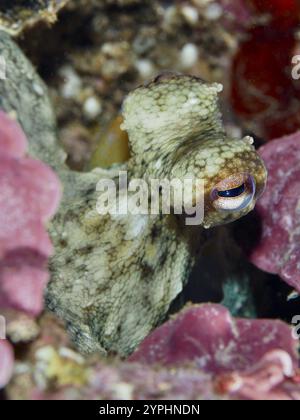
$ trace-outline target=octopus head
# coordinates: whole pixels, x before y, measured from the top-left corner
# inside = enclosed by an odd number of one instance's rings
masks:
[[[222,90],[222,85],[215,83],[211,84],[192,76],[172,74],[165,74],[157,77],[150,83],[138,88],[127,97],[123,107],[124,121],[123,128],[128,131],[132,153],[131,166],[144,177],[150,179],[177,179],[182,181],[186,179],[201,180],[188,195],[183,207],[189,215],[200,202],[205,214],[200,217],[205,228],[231,222],[243,216],[253,209],[265,186],[267,175],[265,167],[254,147],[252,138],[246,136],[243,140],[228,138],[222,122],[218,96]],[[179,200],[174,199],[173,206],[181,212],[182,196],[178,194]]]

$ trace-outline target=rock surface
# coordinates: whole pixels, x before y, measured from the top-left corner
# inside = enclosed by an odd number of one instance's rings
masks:
[[[296,132],[295,134],[272,141],[260,149],[260,153],[266,164],[269,173],[266,191],[258,203],[257,210],[261,221],[262,227],[261,237],[251,253],[251,261],[260,268],[271,273],[278,274],[290,285],[300,292],[300,203],[299,199],[300,193],[300,132]]]
[[[281,350],[290,354],[294,368],[297,368],[298,359],[297,352],[297,341],[292,338],[290,327],[280,321],[262,320],[233,319],[227,309],[220,305],[212,304],[204,304],[199,306],[188,307],[172,319],[157,329],[145,339],[136,352],[129,359],[133,361],[144,363],[148,365],[159,364],[166,366],[179,366],[192,360],[203,371],[213,374],[221,374],[236,370],[243,371],[256,364],[270,351]]]
[[[42,162],[26,157],[27,141],[22,129],[12,118],[2,111],[0,111],[0,232],[0,311],[12,308],[32,316],[38,316],[44,308],[44,301],[43,296],[45,287],[49,279],[49,274],[47,268],[47,261],[53,250],[45,225],[54,214],[58,206],[61,194],[60,184],[54,172]],[[9,342],[0,339],[0,389],[4,386],[11,376],[13,364],[13,352]],[[2,317],[0,327],[5,329],[5,321]],[[5,331],[0,331],[1,337],[4,335]]]
[[[0,29],[4,30],[13,35],[18,35],[24,28],[32,26],[40,21],[44,21],[48,23],[54,23],[56,19],[58,11],[70,1],[68,0],[40,0],[36,1],[26,0],[22,1],[14,0],[3,0],[0,5]]]

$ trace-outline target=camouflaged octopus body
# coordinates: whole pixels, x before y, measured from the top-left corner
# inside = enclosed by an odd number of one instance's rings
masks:
[[[68,322],[76,342],[83,351],[105,350],[118,352],[124,355],[130,353],[137,345],[165,316],[171,303],[182,289],[188,278],[196,256],[205,237],[202,226],[189,227],[185,226],[183,217],[172,215],[149,215],[99,216],[96,211],[95,185],[100,178],[117,176],[118,169],[107,171],[97,170],[87,175],[76,175],[78,181],[73,181],[74,186],[89,178],[89,188],[84,187],[74,203],[67,199],[55,221],[52,231],[56,246],[56,255],[52,263],[52,278],[47,295],[48,306]],[[132,158],[121,170],[128,170],[131,177],[140,177],[148,181],[152,179],[182,179],[189,174],[205,180],[206,205],[203,225],[207,227],[231,221],[247,213],[254,205],[255,200],[246,209],[232,213],[221,213],[213,208],[209,195],[212,187],[222,179],[236,172],[251,172],[256,177],[257,195],[264,185],[265,169],[248,138],[238,141],[227,138],[221,123],[217,96],[222,87],[217,84],[209,85],[194,77],[167,75],[158,78],[150,84],[137,89],[126,98],[123,109],[124,127],[129,133]]]
[[[57,170],[64,185],[64,197],[59,211],[50,228],[56,251],[51,263],[52,276],[46,295],[46,301],[49,308],[65,321],[79,349],[84,352],[116,352],[124,356],[132,351],[139,343],[167,314],[170,304],[180,292],[187,281],[197,255],[205,238],[205,227],[226,223],[241,217],[252,209],[265,184],[266,174],[264,166],[254,149],[249,138],[238,140],[228,138],[222,126],[217,97],[222,87],[217,84],[210,85],[194,77],[175,75],[160,76],[152,82],[133,91],[126,99],[123,107],[124,127],[129,135],[132,156],[127,165],[108,170],[97,169],[87,174],[72,172],[63,165],[53,123],[53,114],[46,95],[40,95],[45,88],[18,48],[7,36],[0,32],[0,47],[4,47],[10,64],[7,81],[0,81],[1,107],[16,114],[31,143],[30,151],[34,156],[47,162]],[[105,178],[116,179],[120,169],[127,170],[130,178],[142,178],[148,182],[153,178],[163,179],[184,178],[188,175],[205,180],[205,212],[202,226],[185,226],[184,215],[132,215],[100,216],[96,209],[98,194],[95,188],[99,180]],[[216,184],[236,173],[250,173],[256,184],[256,193],[247,207],[234,211],[219,211],[212,202],[211,192]],[[46,134],[41,136],[41,129],[44,125]],[[27,79],[23,74],[31,74]],[[41,89],[31,89],[35,85]]]

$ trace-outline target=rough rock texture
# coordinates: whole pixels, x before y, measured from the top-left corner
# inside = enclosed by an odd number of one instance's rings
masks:
[[[188,307],[175,317],[157,329],[145,339],[136,352],[131,356],[130,360],[147,364],[160,364],[166,366],[178,366],[193,360],[201,370],[215,374],[219,374],[237,370],[241,371],[246,370],[262,359],[264,355],[271,351],[282,350],[291,355],[293,368],[297,369],[298,359],[297,351],[298,343],[292,337],[290,327],[280,321],[262,320],[233,319],[227,309],[220,305],[212,304],[205,304],[197,306]]]
[[[53,171],[43,163],[26,157],[27,140],[19,125],[9,116],[0,110],[0,263],[0,314],[11,308],[27,313],[31,316],[39,315],[44,306],[43,296],[45,287],[49,279],[49,274],[47,268],[47,259],[52,254],[53,250],[49,237],[45,229],[45,225],[53,215],[58,206],[61,193],[59,181]],[[9,343],[1,339],[5,337],[7,319],[1,318],[0,324],[0,388],[6,385],[12,373],[13,365],[13,352]]]
[[[256,363],[245,372],[239,373],[235,372],[222,377],[217,380],[218,383],[217,388],[220,393],[227,393],[234,398],[244,400],[300,400],[300,378],[299,371],[290,370],[291,364],[290,356],[285,351],[275,351],[267,353],[258,363]]]
[[[138,363],[134,364],[123,363],[108,365],[99,363],[95,366],[87,384],[81,387],[66,386],[55,393],[43,391],[36,389],[30,394],[29,399],[72,400],[97,400],[101,399],[118,400],[230,400],[300,400],[300,377],[290,370],[291,363],[289,355],[284,352],[274,352],[266,355],[261,361],[249,368],[248,372],[241,373],[237,371],[226,375],[213,376],[205,373],[192,364],[185,366],[170,369],[163,367],[152,368],[148,366],[142,366]]]
[[[251,321],[232,318],[223,306],[207,304],[187,308],[173,319],[154,332],[141,346],[133,358],[139,361],[123,362],[116,360],[102,361],[95,357],[84,359],[70,348],[63,329],[49,319],[43,321],[41,337],[29,349],[25,364],[21,361],[22,369],[18,369],[7,391],[10,399],[85,399],[101,400],[106,399],[154,399],[158,400],[169,399],[185,400],[189,399],[210,400],[222,399],[279,400],[300,400],[300,377],[297,369],[296,340],[292,340],[290,327],[278,321]],[[153,365],[155,354],[157,363]]]
[[[260,154],[266,163],[269,173],[269,177],[266,190],[257,207],[257,211],[260,217],[262,226],[261,236],[251,254],[251,261],[263,270],[278,274],[289,284],[300,292],[300,247],[299,243],[300,237],[300,203],[299,199],[300,191],[300,133],[296,132],[295,134],[275,140],[260,148]]]
[[[53,215],[58,206],[60,195],[60,186],[56,175],[45,165],[38,161],[24,157],[27,144],[24,134],[17,123],[0,110],[0,187],[1,191],[0,202],[0,220],[1,224],[0,237],[0,307],[13,307],[33,315],[40,313],[43,307],[43,292],[49,277],[46,267],[46,263],[53,250],[50,240],[44,226]]]
[[[20,33],[25,27],[32,26],[39,21],[45,21],[49,23],[55,22],[57,13],[63,6],[67,4],[69,0],[39,0],[35,1],[29,0],[2,0],[0,6],[0,28],[3,29],[11,34],[16,35]]]

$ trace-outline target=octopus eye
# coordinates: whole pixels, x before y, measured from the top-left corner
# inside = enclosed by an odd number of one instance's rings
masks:
[[[242,184],[242,185],[235,188],[223,191],[218,191],[218,195],[221,197],[230,198],[238,197],[245,192],[245,183]]]
[[[238,211],[242,210],[248,206],[253,200],[255,195],[255,182],[252,176],[247,174],[238,174],[230,177],[218,183],[212,191],[211,196],[212,201],[215,208],[219,210],[228,211]]]

